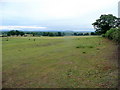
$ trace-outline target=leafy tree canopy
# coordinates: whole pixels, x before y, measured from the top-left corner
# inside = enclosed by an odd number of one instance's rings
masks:
[[[16,30],[14,30],[7,32],[8,37],[9,36],[14,35],[18,35],[16,36],[20,35],[23,36],[24,34],[24,32]]]
[[[117,27],[115,26],[118,25],[118,18],[117,17],[112,15],[113,14],[107,14],[109,15],[104,14],[106,15],[101,15],[99,19],[98,19],[92,24],[96,30],[97,33],[100,34],[104,34],[109,30],[112,28],[113,28]]]

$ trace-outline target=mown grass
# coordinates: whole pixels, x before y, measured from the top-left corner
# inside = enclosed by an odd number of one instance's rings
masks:
[[[5,37],[4,39],[3,37],[3,48],[2,46],[3,51],[2,56],[3,54],[3,88],[56,88],[112,88],[117,86],[117,82],[118,76],[117,71],[117,59],[115,55],[117,47],[114,43],[108,40],[98,36],[94,37],[28,37],[9,37],[7,42]]]

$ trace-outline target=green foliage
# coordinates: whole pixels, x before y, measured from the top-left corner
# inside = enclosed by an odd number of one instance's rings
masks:
[[[96,33],[94,32],[89,33],[87,32],[49,32],[35,31],[30,32],[32,31],[24,31],[24,32],[16,30],[12,30],[8,32],[2,32],[2,36],[16,36],[14,35],[18,36],[21,35],[21,36],[25,35],[23,36],[52,36],[50,37],[55,36],[88,36],[89,34],[92,35],[96,35]]]
[[[62,32],[36,32],[37,33],[34,35],[39,36],[41,35],[42,36],[62,36],[66,35]],[[38,34],[39,33],[41,34]]]
[[[113,39],[113,31],[114,33],[116,29],[115,28],[111,28],[113,29],[108,30],[105,35],[105,37],[110,38],[108,39]]]
[[[12,31],[7,32],[7,36],[11,36],[12,34],[12,36],[17,35],[18,36],[19,35],[23,36],[25,33],[21,31],[16,30],[12,30]]]
[[[96,33],[95,32],[91,32],[91,35],[96,35]]]
[[[117,28],[115,32],[113,32],[113,36],[112,34],[113,37],[113,40],[119,43],[120,43],[120,27],[118,30]]]
[[[81,32],[76,32],[72,34],[75,36],[83,36],[85,34]]]
[[[102,34],[102,37],[105,37],[105,34]]]
[[[120,27],[119,29],[120,25],[120,18],[116,18],[118,17],[111,15],[113,14],[110,14],[106,15],[102,15],[101,14],[100,19],[95,20],[97,21],[92,24],[96,30],[95,32],[98,34],[102,34],[102,37],[106,37],[111,40],[113,40],[119,43],[120,43]]]
[[[120,28],[113,28],[109,30],[108,30],[105,35],[105,37],[106,37],[119,43],[120,43]]]
[[[89,35],[89,33],[84,33],[84,35]]]
[[[117,26],[119,29],[120,25],[120,18],[117,18],[116,24],[116,28]]]
[[[116,24],[118,20],[117,17],[112,15],[113,14],[110,14],[106,15],[101,15],[99,19],[95,20],[97,21],[92,24],[96,30],[97,33],[100,34],[104,34],[109,30],[112,28],[116,27]]]

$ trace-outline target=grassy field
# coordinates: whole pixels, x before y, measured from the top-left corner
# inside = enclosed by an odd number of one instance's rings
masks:
[[[2,56],[3,54],[3,88],[56,88],[109,88],[116,87],[117,85],[118,74],[116,73],[118,72],[117,67],[117,58],[116,54],[117,46],[113,42],[98,36],[91,36],[75,37],[71,37],[65,36],[67,37],[9,37],[8,41],[5,41],[8,39],[4,38],[3,39],[3,48],[2,46],[3,51]]]

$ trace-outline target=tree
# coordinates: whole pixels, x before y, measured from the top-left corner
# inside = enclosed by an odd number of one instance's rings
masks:
[[[25,33],[24,32],[20,32],[20,34],[22,37]]]
[[[120,18],[117,18],[116,23],[116,27],[118,27],[119,29],[120,25]]]
[[[92,32],[91,31],[91,35],[94,35],[96,33]]]
[[[20,34],[20,31],[16,30],[15,33],[17,36]]]
[[[49,36],[53,36],[55,35],[51,32],[49,32],[48,34]]]
[[[10,35],[15,35],[16,34],[14,30],[10,31],[7,33]]]
[[[62,36],[62,33],[60,32],[58,32],[58,36]]]
[[[19,35],[23,36],[24,34],[25,33],[17,30],[13,30],[8,32],[7,31],[7,36],[16,35],[18,36]]]
[[[89,33],[84,33],[84,35],[89,35]]]
[[[43,32],[43,36],[48,36],[48,32]]]
[[[106,15],[101,15],[99,19],[95,20],[97,21],[92,24],[96,30],[96,33],[100,34],[104,34],[109,30],[112,28],[116,27],[116,21],[118,20],[117,17],[112,15],[113,14],[110,14]]]
[[[78,36],[82,36],[83,34],[84,33],[79,33]]]
[[[77,36],[77,33],[74,33],[74,36]]]

